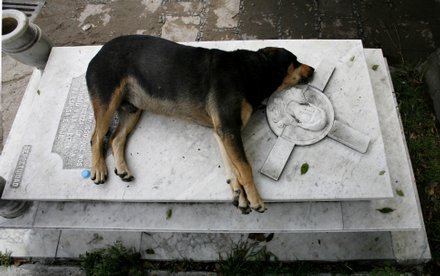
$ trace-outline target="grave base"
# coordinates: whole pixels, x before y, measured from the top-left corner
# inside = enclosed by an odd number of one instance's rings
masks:
[[[164,260],[179,260],[192,259],[198,261],[218,260],[220,254],[227,254],[235,242],[249,240],[249,233],[262,233],[258,237],[264,245],[282,261],[310,260],[323,261],[366,260],[396,260],[401,262],[422,263],[431,258],[415,182],[399,116],[387,65],[380,50],[365,49],[365,55],[373,88],[389,169],[389,174],[394,190],[401,190],[405,196],[396,196],[391,199],[379,199],[368,201],[336,202],[270,203],[268,213],[243,216],[228,203],[202,203],[198,204],[180,203],[63,202],[35,202],[27,213],[15,219],[0,218],[0,251],[12,251],[12,255],[18,257],[53,257],[76,258],[87,251],[108,246],[119,240],[127,247],[133,247],[141,252],[145,259]],[[377,210],[385,207],[394,208],[394,212],[383,214]],[[377,64],[376,70],[370,69]]]

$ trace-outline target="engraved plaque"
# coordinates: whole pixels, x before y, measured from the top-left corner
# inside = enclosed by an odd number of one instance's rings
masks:
[[[85,77],[85,73],[77,78],[73,78],[70,87],[68,94],[60,120],[57,132],[51,152],[57,153],[63,159],[63,169],[70,169],[91,168],[91,148],[90,141],[95,122],[91,104],[89,98]],[[118,121],[116,115],[111,124],[109,132],[105,139],[104,144],[107,149],[108,138],[116,127]]]
[[[90,168],[91,161],[90,156],[91,149],[90,142],[91,133],[94,126],[94,118],[91,105],[89,99],[85,78],[85,73],[77,78],[73,78],[70,87],[68,94],[60,120],[57,132],[52,149],[52,152],[59,154],[63,161],[63,169]]]
[[[31,145],[24,145],[20,154],[13,176],[11,183],[11,187],[14,188],[18,188],[21,184],[28,157],[31,151],[32,147]]]

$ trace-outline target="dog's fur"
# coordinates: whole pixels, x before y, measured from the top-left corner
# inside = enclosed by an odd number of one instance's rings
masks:
[[[284,49],[270,47],[256,51],[238,50],[230,52],[214,49],[208,49],[185,46],[159,38],[147,36],[124,36],[115,39],[104,45],[88,66],[86,77],[88,89],[94,112],[96,124],[92,139],[92,172],[91,179],[97,184],[105,183],[108,174],[104,156],[103,142],[113,116],[117,111],[119,118],[119,124],[110,141],[115,161],[115,173],[124,181],[130,181],[134,179],[125,161],[125,148],[127,137],[136,125],[143,110],[184,118],[212,128],[219,144],[227,172],[227,181],[230,185],[233,193],[233,203],[245,213],[250,211],[249,206],[262,213],[266,208],[254,184],[251,167],[245,155],[240,131],[247,123],[253,110],[266,98],[273,93],[305,81],[313,74],[314,68],[298,62],[296,56]]]

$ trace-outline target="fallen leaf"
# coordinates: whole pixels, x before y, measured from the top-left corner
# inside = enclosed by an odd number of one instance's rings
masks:
[[[379,66],[380,65],[373,65],[372,68],[372,70],[376,71]]]
[[[385,173],[385,171],[383,170],[379,172],[379,175],[384,175]]]
[[[396,194],[399,196],[403,197],[404,195],[403,191],[398,189],[396,189]]]
[[[37,90],[37,94],[40,95],[40,90]]]
[[[267,239],[264,241],[269,242],[274,238],[274,233],[270,233],[266,238]]]
[[[355,57],[356,56],[352,56],[350,59],[350,61],[354,61]]]
[[[386,207],[379,209],[375,209],[378,210],[380,212],[385,214],[393,212],[395,209],[389,208],[390,207]]]
[[[308,163],[304,163],[304,165],[303,163],[300,169],[301,173],[301,175],[302,175],[306,174],[309,168],[309,167]]]
[[[172,216],[172,209],[168,209],[166,213],[166,220],[169,220]]]
[[[248,235],[248,239],[249,239],[261,242],[266,240],[266,238],[265,234],[261,233],[251,233]]]
[[[146,248],[146,254],[151,255],[155,254],[155,252],[152,248],[148,248],[147,250]]]

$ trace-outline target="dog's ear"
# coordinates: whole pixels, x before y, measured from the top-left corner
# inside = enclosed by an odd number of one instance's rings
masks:
[[[259,49],[258,52],[262,54],[264,57],[278,65],[285,65],[286,67],[290,65],[291,63],[296,68],[300,66],[301,65],[298,61],[296,56],[289,51],[283,48],[270,47],[266,47],[266,48]]]
[[[279,48],[271,47],[267,47],[265,48],[259,49],[258,52],[264,55],[266,58],[271,59],[275,57],[278,53],[280,49]]]

